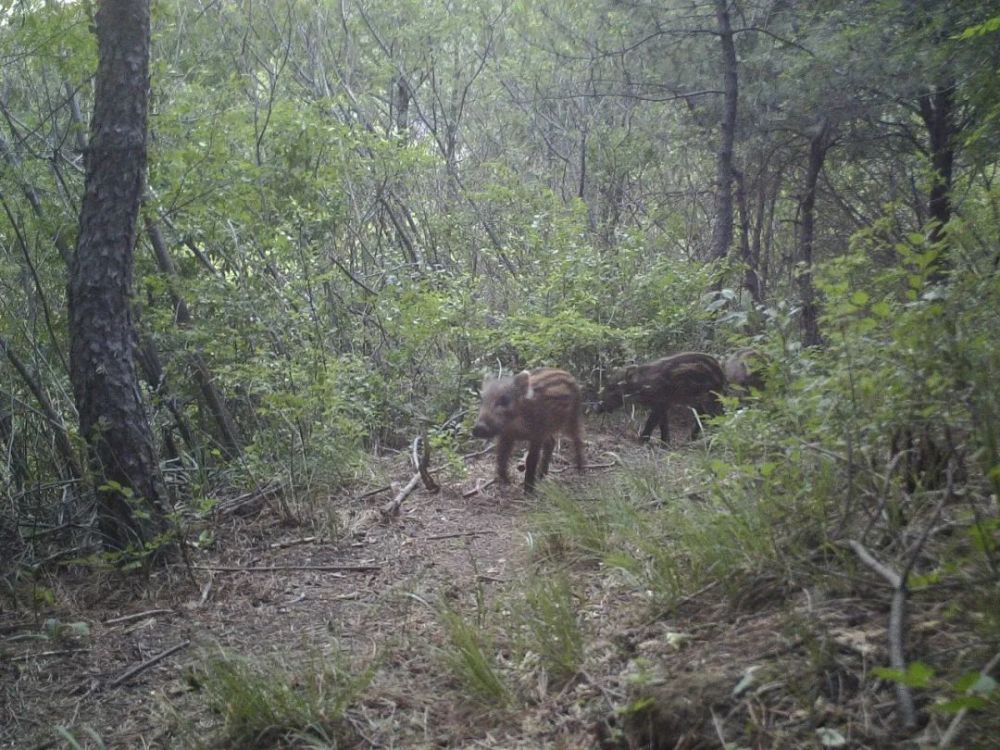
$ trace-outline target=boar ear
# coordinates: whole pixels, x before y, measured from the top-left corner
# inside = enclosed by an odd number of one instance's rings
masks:
[[[623,381],[627,384],[631,384],[635,381],[637,369],[636,365],[630,365],[625,368]]]
[[[514,378],[514,392],[519,397],[530,399],[534,395],[530,384],[530,373],[526,370],[517,374]]]

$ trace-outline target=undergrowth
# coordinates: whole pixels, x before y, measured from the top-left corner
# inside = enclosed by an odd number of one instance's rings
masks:
[[[189,682],[203,697],[204,703],[219,720],[220,725],[208,743],[189,726],[184,734],[192,746],[233,748],[306,747],[334,748],[347,746],[355,734],[345,719],[346,711],[368,686],[373,674],[373,669],[353,670],[328,655],[292,667],[289,660],[277,656],[255,659],[221,653],[209,657],[198,667],[189,673]]]

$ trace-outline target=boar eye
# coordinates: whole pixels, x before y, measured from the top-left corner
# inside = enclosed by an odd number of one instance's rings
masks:
[[[497,400],[497,406],[502,408],[506,407],[510,405],[510,397],[507,395],[502,395]]]

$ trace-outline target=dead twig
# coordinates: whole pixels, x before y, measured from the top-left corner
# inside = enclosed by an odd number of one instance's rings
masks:
[[[115,688],[132,678],[145,671],[156,664],[180,650],[190,645],[191,641],[186,640],[162,652],[131,668],[110,683],[108,688]]]
[[[490,486],[496,482],[496,478],[492,478],[484,483],[482,480],[477,480],[476,485],[472,490],[467,491],[462,494],[462,498],[468,498],[477,494],[487,487]]]
[[[364,493],[356,497],[357,500],[365,499],[381,493],[390,491],[393,487],[391,485],[387,485]]]
[[[276,484],[272,484],[218,504],[215,509],[215,513],[222,516],[236,514],[242,514],[246,508],[277,494],[281,491],[281,487]]]
[[[433,478],[429,470],[430,456],[430,447],[425,430],[422,436],[413,441],[411,459],[415,467],[421,476],[426,489],[430,492],[438,492],[440,487]],[[419,457],[418,454],[418,445],[419,447]]]
[[[153,610],[125,615],[103,621],[103,625],[110,625],[122,623],[154,616],[162,614],[174,614],[174,610],[170,609],[155,609]]]
[[[618,465],[619,461],[613,461],[608,463],[586,464],[583,468],[587,470],[592,469],[599,469],[612,468]]]
[[[508,579],[501,578],[484,574],[479,574],[476,576],[476,580],[482,582],[503,584],[508,583]]]
[[[463,462],[486,454],[492,451],[495,447],[495,443],[491,443],[482,450],[462,455]]]
[[[410,480],[396,495],[392,500],[382,506],[379,511],[386,517],[397,515],[400,507],[405,498],[414,490],[421,480],[421,473],[418,471]]]
[[[371,565],[296,565],[274,566],[220,566],[198,565],[193,569],[215,572],[263,572],[268,573],[298,571],[336,572],[371,572],[381,570],[381,566]]]
[[[280,549],[298,545],[311,543],[317,541],[317,536],[310,536],[282,542],[273,543],[268,547],[271,549]]]
[[[875,571],[892,586],[893,590],[887,634],[891,668],[903,672],[907,671],[904,650],[904,627],[908,577],[923,549],[946,503],[954,497],[954,465],[950,463],[947,469],[947,488],[924,527],[919,538],[912,548],[903,570],[899,573],[880,562],[858,541],[846,540],[862,562]],[[910,689],[900,681],[896,681],[895,688],[899,713],[902,724],[905,729],[913,729],[916,725],[916,713]]]
[[[430,492],[436,492],[440,490],[440,486],[433,479],[429,470],[430,456],[429,444],[425,434],[414,439],[411,446],[411,460],[417,472],[410,480],[396,495],[392,500],[382,506],[380,511],[384,517],[388,517],[398,515],[400,506],[405,499],[416,487],[422,479],[426,489]]]
[[[895,571],[877,560],[865,547],[855,540],[847,540],[848,545],[852,548],[862,562],[875,571],[893,587],[890,615],[887,632],[890,666],[897,671],[905,673],[906,669],[903,636],[905,618],[906,586],[906,579]],[[901,722],[904,728],[911,729],[916,726],[916,712],[912,695],[908,686],[898,679],[895,683],[896,700]]]
[[[14,662],[21,661],[26,661],[31,659],[70,655],[78,653],[83,653],[88,652],[92,649],[86,648],[77,648],[79,649],[58,650],[41,652],[35,653],[23,654],[10,657],[10,661]]]
[[[453,538],[477,536],[483,536],[494,535],[497,533],[493,531],[471,531],[467,532],[458,532],[428,536],[420,538],[423,541],[440,540]]]

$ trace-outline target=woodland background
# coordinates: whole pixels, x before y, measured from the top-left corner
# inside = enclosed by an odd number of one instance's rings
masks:
[[[160,550],[211,544],[213,513],[233,499],[267,491],[290,521],[333,524],[317,499],[370,480],[374,458],[406,449],[415,435],[425,434],[437,458],[460,472],[483,373],[550,365],[571,370],[592,398],[612,367],[686,350],[724,353],[750,344],[768,356],[767,389],[746,408],[732,401],[698,460],[706,496],[718,499],[731,526],[717,519],[677,545],[671,561],[632,540],[634,560],[652,561],[668,599],[685,597],[708,583],[769,569],[800,583],[815,574],[816,555],[853,576],[862,575],[847,541],[860,539],[893,564],[911,588],[941,586],[970,649],[923,672],[883,677],[929,690],[924,704],[955,699],[997,724],[996,682],[968,682],[997,648],[1000,439],[1000,186],[1000,17],[990,2],[917,0],[596,2],[295,0],[228,2],[156,0],[152,4],[147,182],[141,209],[131,310],[140,391],[155,448],[162,504],[148,508],[142,493],[110,482],[89,458],[70,381],[71,336],[67,297],[77,239],[98,56],[91,2],[0,1],[0,531],[5,597],[14,609],[47,607],[45,578],[73,565],[105,569],[155,565]],[[154,516],[153,532],[119,537],[100,521],[108,493],[124,499],[137,531]],[[660,490],[618,487],[627,497]],[[745,546],[765,528],[769,543]]]

